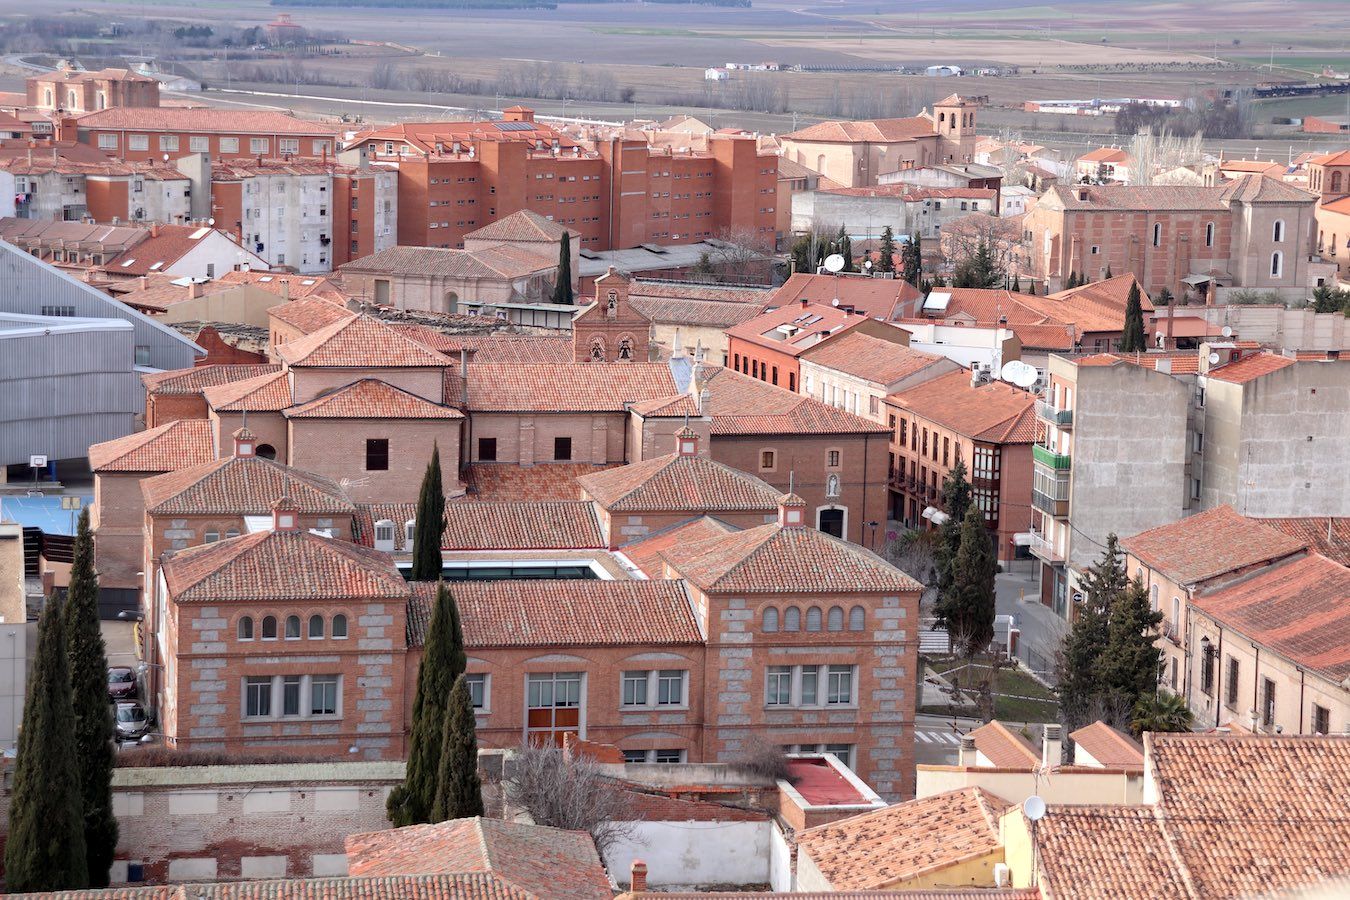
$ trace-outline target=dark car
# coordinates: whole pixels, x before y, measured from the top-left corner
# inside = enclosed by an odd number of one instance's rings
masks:
[[[137,683],[135,671],[128,667],[109,667],[108,672],[108,695],[111,700],[131,699],[137,697]]]

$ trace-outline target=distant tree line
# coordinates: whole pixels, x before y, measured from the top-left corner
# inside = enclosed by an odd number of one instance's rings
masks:
[[[1134,135],[1147,129],[1160,133],[1165,130],[1175,136],[1188,137],[1199,134],[1214,138],[1238,138],[1250,136],[1252,126],[1249,100],[1245,93],[1240,92],[1230,100],[1194,101],[1178,107],[1161,107],[1138,103],[1125,104],[1116,115],[1114,129],[1117,134]]]
[[[558,4],[555,0],[271,0],[272,6],[357,7],[435,9],[513,10],[530,9],[555,9]],[[670,4],[749,8],[752,0],[645,0],[645,2]],[[630,0],[565,0],[572,4],[598,4],[628,2]]]

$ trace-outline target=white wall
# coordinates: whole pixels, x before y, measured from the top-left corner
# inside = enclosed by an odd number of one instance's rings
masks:
[[[609,871],[622,881],[626,880],[634,860],[642,860],[648,865],[648,885],[655,888],[692,888],[708,885],[743,885],[762,884],[770,881],[771,836],[775,830],[771,822],[766,820],[755,822],[680,822],[664,821],[636,822],[634,834],[615,843],[606,854],[604,861]]]
[[[25,695],[29,652],[36,642],[35,623],[18,622],[0,624],[0,750],[16,747],[22,718]]]
[[[774,827],[770,834],[769,881],[772,891],[779,892],[787,892],[795,889],[791,860],[791,850],[784,835],[778,828]]]

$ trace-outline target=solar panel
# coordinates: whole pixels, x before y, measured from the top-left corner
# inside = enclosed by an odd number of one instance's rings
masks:
[[[536,126],[533,122],[512,121],[507,122],[499,122],[493,123],[498,130],[503,131],[531,131],[535,130]]]

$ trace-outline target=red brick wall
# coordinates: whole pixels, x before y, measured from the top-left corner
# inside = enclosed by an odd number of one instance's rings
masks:
[[[208,412],[206,403],[202,394],[184,395],[173,394],[169,395],[147,392],[146,401],[146,427],[150,428],[184,419],[206,419]]]

